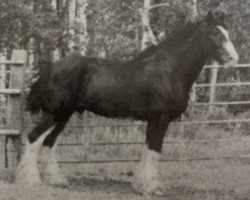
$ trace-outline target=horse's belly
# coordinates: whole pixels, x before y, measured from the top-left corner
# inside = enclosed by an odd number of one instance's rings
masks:
[[[99,94],[95,94],[89,95],[88,99],[85,103],[86,107],[86,109],[95,113],[109,117],[125,117],[140,118],[144,118],[145,114],[147,113],[147,109],[144,102],[143,98],[139,95],[133,95],[129,93],[122,90],[120,90],[119,93],[111,92],[110,93],[106,92],[105,95],[101,92]]]

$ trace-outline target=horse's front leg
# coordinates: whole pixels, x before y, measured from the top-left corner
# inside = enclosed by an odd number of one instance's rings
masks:
[[[56,157],[56,152],[55,152],[57,144],[56,139],[57,141],[57,138],[64,128],[72,113],[71,113],[66,114],[65,112],[64,116],[58,117],[57,123],[55,127],[48,136],[44,140],[42,149],[43,151],[43,160],[42,171],[44,180],[50,184],[55,185],[67,185],[68,183],[67,179],[66,178],[60,171],[59,165],[58,165]]]
[[[37,164],[37,159],[39,151],[42,145],[44,140],[50,133],[54,128],[54,124],[55,124],[53,116],[49,114],[44,113],[42,118],[38,125],[28,134],[28,139],[27,137],[25,152],[16,170],[16,182],[22,185],[29,186],[31,186],[40,183],[40,176]]]
[[[142,194],[151,195],[163,195],[164,193],[163,185],[160,181],[158,171],[158,163],[162,147],[164,136],[166,132],[169,122],[168,118],[162,115],[154,119],[148,121],[148,125],[146,133],[146,144],[143,149],[141,160],[136,171],[135,176],[135,180],[133,184],[134,190]]]

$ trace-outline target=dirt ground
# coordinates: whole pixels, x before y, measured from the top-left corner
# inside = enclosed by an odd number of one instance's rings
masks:
[[[162,163],[160,167],[163,181],[166,188],[166,195],[162,197],[152,197],[149,199],[190,200],[250,200],[250,167],[248,162],[242,162],[242,160],[230,161],[192,162],[188,163],[184,162],[180,163]],[[133,200],[142,200],[147,198],[137,194],[132,191],[130,183],[134,177],[130,172],[126,173],[113,170],[111,166],[106,165],[96,171],[96,173],[90,170],[84,173],[75,172],[73,173],[66,168],[62,169],[69,174],[69,185],[64,188],[41,185],[30,188],[15,185],[14,180],[13,173],[9,171],[1,171],[0,176],[0,200],[79,200]],[[123,166],[124,171],[129,170],[130,166],[125,169]],[[97,171],[101,172],[98,175]],[[118,169],[116,166],[114,169]]]

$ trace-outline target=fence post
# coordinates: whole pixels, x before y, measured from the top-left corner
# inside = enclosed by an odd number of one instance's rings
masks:
[[[218,72],[218,68],[212,68],[211,80],[210,95],[209,99],[209,103],[214,103],[216,99],[216,87]],[[213,111],[214,105],[210,105],[209,108],[209,113],[212,113]],[[214,66],[218,66],[220,65],[216,62],[215,62],[211,65]]]
[[[20,89],[20,94],[12,94],[10,97],[10,101],[11,111],[9,128],[13,130],[17,130],[21,133],[17,136],[9,136],[9,138],[12,144],[11,155],[10,166],[12,169],[15,168],[20,160],[21,156],[22,144],[22,140],[23,118],[23,114],[24,108],[23,110],[24,100],[24,92],[25,70],[25,63],[23,63],[18,64],[12,64],[11,69],[11,77],[10,84],[12,89]]]

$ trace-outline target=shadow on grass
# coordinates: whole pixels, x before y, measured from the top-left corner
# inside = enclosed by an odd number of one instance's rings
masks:
[[[121,195],[126,195],[132,197],[131,194],[135,194],[132,189],[131,183],[127,181],[106,180],[102,180],[94,178],[84,177],[69,177],[69,185],[67,188],[72,191],[83,191],[81,192],[88,191],[95,192],[97,191],[102,192],[107,194],[114,193]],[[240,197],[236,195],[234,191],[207,190],[202,190],[193,188],[179,187],[172,187],[166,189],[165,195],[162,197],[151,197],[152,200],[156,199],[160,199],[183,200],[211,200],[215,199],[222,200],[245,200],[247,197]],[[136,194],[140,196],[142,195]]]
[[[119,181],[106,178],[93,177],[79,176],[70,176],[69,179],[69,184],[65,187],[60,187],[62,190],[82,193],[93,193],[97,192],[104,195],[106,197],[111,195],[111,196],[115,195],[115,198],[121,197],[125,196],[132,200],[136,199],[140,200],[145,198],[140,195],[133,192],[131,184],[129,181]],[[185,186],[179,186],[177,187],[172,187],[166,188],[166,194],[162,197],[153,197],[149,199],[154,200],[160,200],[164,199],[179,200],[212,200],[216,199],[221,200],[245,200],[249,199],[249,195],[238,195],[232,190],[228,191],[220,190],[205,190],[193,188],[189,188]],[[14,172],[9,170],[0,170],[0,181],[3,181],[5,183],[14,183],[15,178],[14,177]],[[51,189],[56,187],[50,185]]]
[[[15,172],[12,170],[11,170],[4,169],[0,170],[0,180],[7,183],[14,183],[15,181]]]
[[[69,190],[84,191],[93,191],[93,192],[97,191],[101,192],[110,193],[117,192],[121,194],[129,194],[133,193],[132,186],[131,188],[131,183],[127,181],[119,181],[108,179],[103,179],[103,180],[95,178],[83,177],[69,177],[69,184],[68,188]]]

